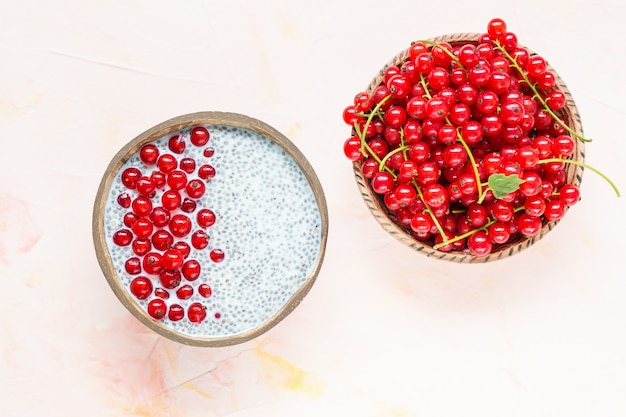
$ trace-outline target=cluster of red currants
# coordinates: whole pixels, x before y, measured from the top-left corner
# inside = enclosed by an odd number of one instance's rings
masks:
[[[503,19],[495,18],[488,23],[487,31],[472,41],[452,42],[414,41],[406,51],[404,62],[385,67],[380,84],[367,91],[359,92],[343,112],[343,121],[353,128],[353,134],[344,142],[343,149],[347,159],[359,164],[363,175],[392,218],[417,240],[425,242],[442,252],[463,251],[479,256],[488,255],[501,246],[539,233],[545,224],[562,218],[568,207],[580,200],[579,188],[568,181],[568,164],[585,165],[575,159],[577,143],[587,141],[571,127],[565,112],[567,97],[555,73],[543,58],[519,44],[516,35],[508,30]]]
[[[199,206],[198,200],[206,194],[206,183],[215,176],[215,168],[209,164],[199,165],[194,158],[182,156],[188,144],[181,134],[171,135],[164,152],[154,143],[143,144],[137,156],[145,168],[127,167],[121,173],[120,179],[126,190],[117,196],[117,204],[127,210],[123,217],[124,227],[114,232],[112,239],[115,245],[122,247],[130,246],[134,254],[124,262],[125,272],[132,277],[129,287],[130,292],[139,300],[149,300],[146,305],[147,313],[153,318],[159,320],[166,318],[177,322],[186,316],[191,323],[200,323],[206,319],[206,306],[199,301],[189,304],[185,310],[180,301],[190,299],[196,292],[203,298],[211,297],[212,289],[206,282],[194,283],[200,276],[202,267],[199,261],[190,257],[192,250],[210,250],[209,257],[214,262],[221,262],[225,256],[221,249],[215,248],[210,249],[207,231],[216,221],[216,215],[211,209]],[[202,147],[209,143],[210,133],[204,126],[196,126],[188,133],[191,146]],[[214,148],[207,147],[202,151],[205,157],[213,156]],[[170,302],[170,290],[177,299]]]

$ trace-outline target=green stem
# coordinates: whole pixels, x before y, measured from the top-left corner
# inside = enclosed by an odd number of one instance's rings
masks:
[[[410,148],[407,146],[401,146],[399,147],[394,149],[386,154],[384,158],[379,162],[379,170],[383,170],[386,166],[386,163],[389,158],[396,153],[405,151]]]
[[[546,100],[543,99],[537,89],[535,84],[531,83],[527,75],[517,62],[499,42],[500,41],[494,40],[495,48],[502,52],[510,63],[522,76],[525,82],[533,92],[535,97],[540,101],[544,109],[555,121],[572,135],[583,142],[591,142],[592,140],[584,137],[567,125],[547,104]]]
[[[604,179],[613,189],[618,197],[621,197],[621,193],[615,184],[604,174],[591,166],[579,161],[567,159],[559,158],[549,158],[547,159],[539,160],[538,163],[542,164],[554,162],[560,162],[572,164],[577,165],[590,170],[594,172]]]
[[[427,45],[434,46],[432,47],[437,47],[442,50],[457,64],[460,69],[466,70],[464,66],[462,65],[457,56],[454,55],[451,51],[444,47],[439,43],[433,41],[427,40],[423,40],[419,42],[421,42]]]
[[[424,198],[420,188],[415,179],[412,179],[412,183],[416,190],[420,199],[424,204],[426,208],[425,210],[429,215],[433,221],[439,233],[443,239],[442,243],[447,244],[447,236],[443,228],[434,214],[428,205],[424,200]]]

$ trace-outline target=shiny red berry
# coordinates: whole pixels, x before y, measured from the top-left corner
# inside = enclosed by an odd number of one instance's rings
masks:
[[[207,247],[209,243],[209,237],[205,231],[203,230],[197,230],[192,234],[191,238],[191,242],[192,246],[196,249],[203,249]]]
[[[182,154],[186,148],[186,144],[183,138],[179,135],[174,135],[169,139],[168,143],[168,147],[170,151],[176,154]]]
[[[114,233],[112,238],[114,243],[118,246],[127,246],[131,244],[133,237],[131,230],[125,229],[120,229]]]
[[[199,262],[193,258],[189,260],[185,261],[181,269],[181,274],[182,272],[183,277],[189,281],[193,281],[197,279],[200,275],[201,270],[201,266]]]
[[[151,143],[142,146],[139,152],[139,157],[142,162],[147,165],[155,165],[157,161],[159,154],[159,150],[157,146]]]
[[[161,263],[164,269],[172,270],[181,268],[184,261],[183,254],[177,249],[172,248],[168,249],[162,254]]]
[[[141,261],[139,258],[135,257],[131,257],[125,261],[125,269],[128,274],[132,275],[136,275],[140,273],[141,271]]]
[[[178,321],[184,318],[184,313],[185,315],[184,308],[179,304],[173,304],[169,306],[168,315],[169,320],[174,321]]]
[[[131,281],[130,286],[130,292],[138,299],[142,300],[148,298],[151,294],[153,288],[151,280],[144,276],[138,276]]]
[[[206,311],[206,307],[199,302],[195,302],[188,307],[187,314],[188,319],[193,323],[200,323],[205,320],[207,314]]]
[[[148,303],[147,310],[148,314],[153,318],[157,320],[161,320],[166,314],[167,310],[167,305],[161,298],[157,298],[152,300]]]
[[[202,297],[207,298],[211,296],[212,294],[212,290],[210,286],[206,283],[203,283],[198,286],[198,292]]]
[[[198,146],[203,146],[207,144],[210,138],[210,133],[205,127],[201,126],[196,126],[191,130],[190,135],[190,141],[193,145]]]
[[[224,257],[225,256],[223,251],[220,249],[212,249],[210,253],[210,257],[212,261],[217,263],[223,261]]]
[[[182,286],[176,291],[176,293],[177,297],[181,300],[185,300],[190,299],[194,292],[193,286],[186,284]]]
[[[165,288],[169,289],[173,289],[179,286],[181,281],[181,275],[180,271],[176,269],[175,270],[165,269],[159,273],[159,278],[161,285]]]
[[[170,231],[174,236],[179,238],[186,236],[190,232],[192,227],[192,223],[190,219],[186,215],[182,214],[175,214],[171,219],[169,223],[169,227]]]

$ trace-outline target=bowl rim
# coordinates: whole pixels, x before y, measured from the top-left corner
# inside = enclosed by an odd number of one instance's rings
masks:
[[[496,251],[484,256],[477,256],[468,252],[460,251],[441,252],[431,246],[414,238],[403,228],[391,219],[379,196],[372,189],[361,169],[361,161],[354,161],[352,165],[353,174],[362,199],[372,215],[383,229],[400,242],[414,250],[431,258],[459,263],[486,263],[507,258],[525,250],[546,236],[561,220],[545,222],[538,234],[528,237],[522,237],[515,241],[501,246]],[[570,90],[558,72],[547,62],[547,68],[554,73],[556,80],[556,86],[563,91],[566,97],[566,105],[562,111],[570,120],[572,129],[583,137],[583,128],[580,113]],[[433,37],[425,40],[435,43],[448,42],[452,45],[462,43],[477,43],[482,34],[477,32],[458,32]],[[408,48],[404,48],[390,59],[386,63],[371,80],[364,91],[371,92],[382,82],[386,69],[391,66],[402,64],[408,57]],[[568,164],[567,171],[567,182],[579,186],[582,182],[584,168],[576,164]],[[576,146],[572,158],[581,162],[585,161],[585,143],[574,137]],[[518,46],[525,48],[531,56],[538,53],[518,42]],[[352,135],[356,133],[352,128]]]
[[[329,218],[326,197],[320,181],[315,171],[306,157],[294,143],[279,131],[261,120],[239,113],[215,111],[204,111],[180,115],[164,121],[146,130],[124,145],[111,159],[101,179],[94,201],[92,216],[92,238],[98,263],[113,293],[132,315],[154,332],[176,342],[192,346],[211,347],[227,346],[242,343],[257,337],[271,329],[291,313],[301,302],[308,293],[317,279],[325,257],[329,224]],[[277,144],[295,161],[307,179],[315,197],[321,220],[320,247],[314,269],[304,282],[274,315],[258,326],[242,333],[221,337],[201,337],[183,334],[172,329],[163,322],[152,319],[126,289],[119,278],[113,263],[105,237],[104,228],[105,208],[109,192],[115,177],[124,163],[137,153],[141,146],[169,134],[191,126],[200,124],[227,126],[250,130]]]

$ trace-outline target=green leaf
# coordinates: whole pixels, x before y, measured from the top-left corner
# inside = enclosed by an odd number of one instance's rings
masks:
[[[488,185],[491,190],[496,198],[502,198],[506,196],[510,193],[518,190],[520,184],[524,182],[517,174],[512,175],[496,174],[492,174],[488,179]]]

